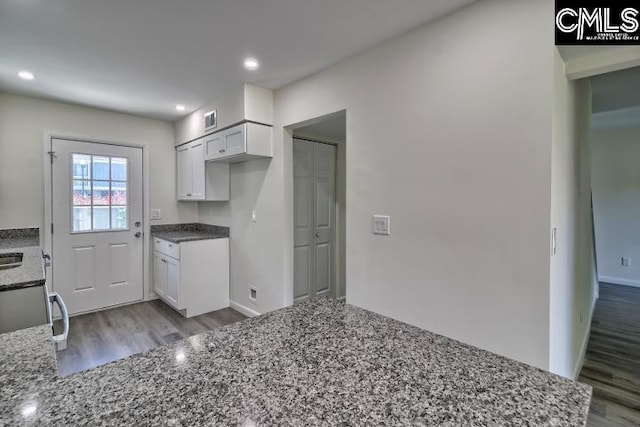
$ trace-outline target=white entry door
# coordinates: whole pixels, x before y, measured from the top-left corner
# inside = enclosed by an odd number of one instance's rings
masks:
[[[52,220],[53,224],[52,245],[52,279],[53,290],[61,294],[71,314],[94,310],[143,299],[143,244],[142,231],[143,205],[142,148],[57,139],[52,139]]]
[[[294,163],[294,301],[298,302],[319,295],[334,295],[335,287],[335,146],[327,144],[295,139],[293,145]]]

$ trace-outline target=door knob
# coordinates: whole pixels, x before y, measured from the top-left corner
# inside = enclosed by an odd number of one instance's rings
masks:
[[[142,235],[142,233],[138,231],[138,233],[137,231],[134,235],[136,238],[140,238]]]
[[[316,232],[315,235],[316,238],[319,238],[320,237],[320,233],[318,232]]]
[[[139,227],[141,226],[141,222],[139,221],[137,221],[134,223],[135,227]]]

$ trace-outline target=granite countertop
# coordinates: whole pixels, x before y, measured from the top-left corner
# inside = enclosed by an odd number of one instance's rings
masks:
[[[151,234],[155,237],[175,243],[180,243],[192,241],[215,239],[229,237],[229,228],[219,226],[197,223],[190,223],[186,224],[177,224],[157,225],[151,226]]]
[[[0,403],[0,425],[153,425],[182,426],[225,425],[367,425],[585,426],[592,391],[590,387],[341,302],[319,298],[205,333],[72,376],[37,385],[38,391],[4,393]],[[35,402],[36,408],[25,414],[24,407]]]
[[[40,245],[39,234],[39,228],[27,228],[25,229],[6,229],[0,230],[0,249],[6,249],[38,246]]]
[[[34,403],[32,397],[37,396],[40,391],[58,378],[58,371],[51,326],[47,325],[42,325],[0,335],[0,381],[2,393],[2,398],[20,396],[21,406],[17,409],[21,412]],[[6,425],[3,421],[0,425]],[[0,418],[4,418],[3,414]]]
[[[43,262],[43,254],[39,244],[39,240],[36,229],[36,234],[34,237],[29,229],[24,229],[20,230],[0,230],[0,254],[15,253],[23,253],[22,264],[18,267],[8,269],[0,270],[0,292],[2,291],[44,285],[45,283],[45,276]]]

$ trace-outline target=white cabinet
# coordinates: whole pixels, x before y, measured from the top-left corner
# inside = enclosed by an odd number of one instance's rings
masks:
[[[164,301],[186,317],[190,317],[224,308],[229,306],[229,239],[225,238],[185,242],[178,244],[154,237],[154,274],[153,281],[155,293]]]
[[[272,127],[270,126],[248,122],[240,124],[204,137],[204,159],[210,163],[231,163],[249,160],[256,158],[268,158],[272,157]]]
[[[229,201],[229,169],[228,165],[220,164],[205,164],[204,153],[204,137],[189,143],[176,147],[177,177],[177,200],[204,201]]]

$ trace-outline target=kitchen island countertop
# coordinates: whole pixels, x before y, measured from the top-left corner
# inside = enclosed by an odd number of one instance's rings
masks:
[[[318,298],[202,334],[75,375],[32,387],[29,392],[4,394],[0,402],[0,425],[150,425],[185,426],[216,425],[370,425],[581,426],[586,425],[591,393],[591,387],[350,305],[325,298]],[[25,404],[36,408],[25,413]]]

